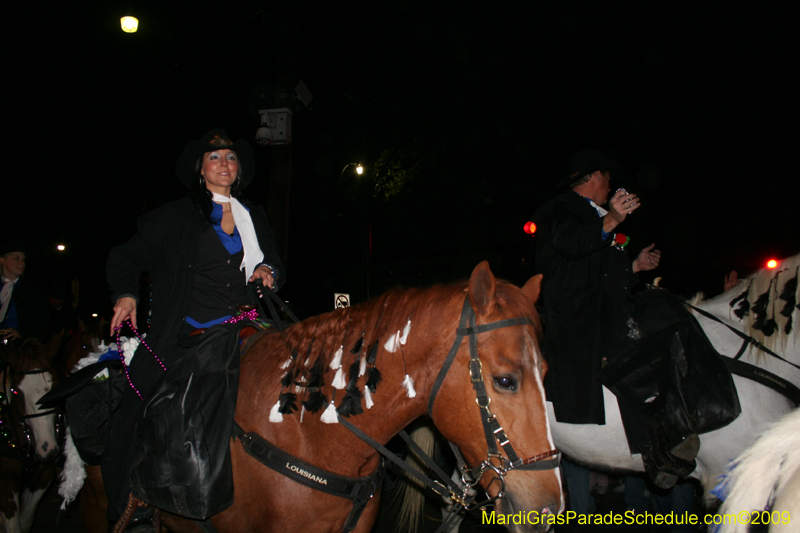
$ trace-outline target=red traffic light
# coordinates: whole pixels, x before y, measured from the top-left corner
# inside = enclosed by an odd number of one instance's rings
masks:
[[[525,233],[532,235],[535,233],[536,229],[537,229],[535,224],[531,221],[525,223],[523,230],[524,229]]]

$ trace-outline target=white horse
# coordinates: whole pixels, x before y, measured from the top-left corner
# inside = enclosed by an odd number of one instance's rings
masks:
[[[0,371],[3,385],[0,406],[0,417],[2,421],[2,445],[5,449],[0,456],[0,533],[27,533],[32,527],[36,507],[52,481],[56,470],[55,462],[59,455],[59,443],[57,435],[57,410],[40,407],[36,402],[53,387],[52,359],[61,341],[61,335],[57,335],[47,346],[33,340],[25,341],[22,345],[4,346],[0,356],[7,364]]]
[[[800,529],[800,409],[796,409],[764,433],[741,455],[735,461],[735,466],[724,482],[726,496],[718,516],[722,525],[717,533],[747,533],[750,523],[769,525],[769,532],[788,533]]]
[[[775,269],[758,271],[728,291],[712,299],[696,302],[696,306],[717,318],[719,322],[695,312],[695,316],[713,345],[720,354],[729,357],[736,356],[744,341],[726,326],[751,336],[795,365],[800,365],[800,312],[798,308],[797,280],[800,258],[799,254],[781,262]],[[717,483],[717,478],[725,473],[726,465],[739,455],[772,423],[795,407],[788,398],[772,389],[749,379],[735,375],[734,379],[742,410],[738,418],[726,427],[700,435],[701,447],[696,459],[697,467],[691,476],[701,481],[708,499],[714,498],[708,493]],[[547,404],[553,436],[558,449],[580,462],[605,468],[639,472],[644,471],[641,455],[630,455],[615,395],[604,387],[606,425],[577,425],[556,422],[551,402]],[[765,353],[751,345],[740,359],[776,375],[796,386],[800,386],[800,369]],[[776,329],[768,337],[763,330],[770,331],[760,323],[775,320]],[[744,306],[749,312],[739,318]],[[755,312],[763,305],[765,314]]]

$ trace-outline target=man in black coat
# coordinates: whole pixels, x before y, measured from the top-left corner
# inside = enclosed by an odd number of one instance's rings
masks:
[[[545,382],[548,400],[552,402],[557,421],[565,423],[582,424],[605,424],[602,384],[597,379],[604,363],[619,353],[628,330],[626,323],[629,313],[627,298],[636,282],[636,272],[652,270],[658,266],[661,254],[651,243],[631,262],[625,250],[630,238],[619,231],[620,224],[641,205],[640,198],[620,188],[609,199],[611,172],[620,166],[597,150],[585,150],[570,157],[570,173],[559,181],[558,186],[571,189],[558,195],[539,209],[532,219],[536,226],[536,271],[544,274],[541,300],[545,325],[543,352],[548,363],[548,372]],[[626,426],[626,430],[639,432],[631,441],[649,441],[646,424],[640,419]],[[624,422],[638,418],[620,401]]]

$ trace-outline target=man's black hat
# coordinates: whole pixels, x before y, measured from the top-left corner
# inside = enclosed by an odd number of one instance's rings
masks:
[[[234,143],[228,136],[224,129],[216,128],[206,133],[199,141],[192,141],[187,144],[176,164],[175,168],[178,178],[185,186],[190,187],[192,182],[196,177],[198,161],[205,153],[221,149],[226,149],[234,151],[239,159],[242,182],[238,189],[244,188],[251,182],[254,176],[255,170],[254,156],[249,143],[245,139],[240,139]]]
[[[596,171],[604,171],[620,169],[621,167],[617,161],[606,157],[601,151],[594,149],[585,149],[571,156],[569,160],[569,174],[560,179],[557,185],[558,188],[567,186],[581,177]]]

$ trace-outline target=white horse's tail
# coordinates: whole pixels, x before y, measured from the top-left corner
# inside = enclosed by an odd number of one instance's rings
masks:
[[[761,523],[772,523],[769,531],[785,531],[779,526],[796,527],[788,525],[788,518],[800,517],[800,498],[797,491],[800,486],[800,409],[797,409],[784,417],[763,434],[732,463],[733,469],[722,484],[722,490],[727,493],[719,514],[724,518],[750,512],[754,515],[772,505],[771,511],[775,513],[770,520]],[[722,525],[718,533],[747,533],[749,524],[728,523]]]
[[[409,533],[416,533],[423,513],[425,498],[425,488],[422,483],[410,476],[405,476],[401,485],[400,507],[398,512],[397,531],[405,531]],[[429,456],[433,455],[436,444],[436,439],[433,427],[429,423],[417,425],[410,433],[412,440]],[[410,451],[405,462],[412,468],[424,473],[426,469],[423,462]]]

